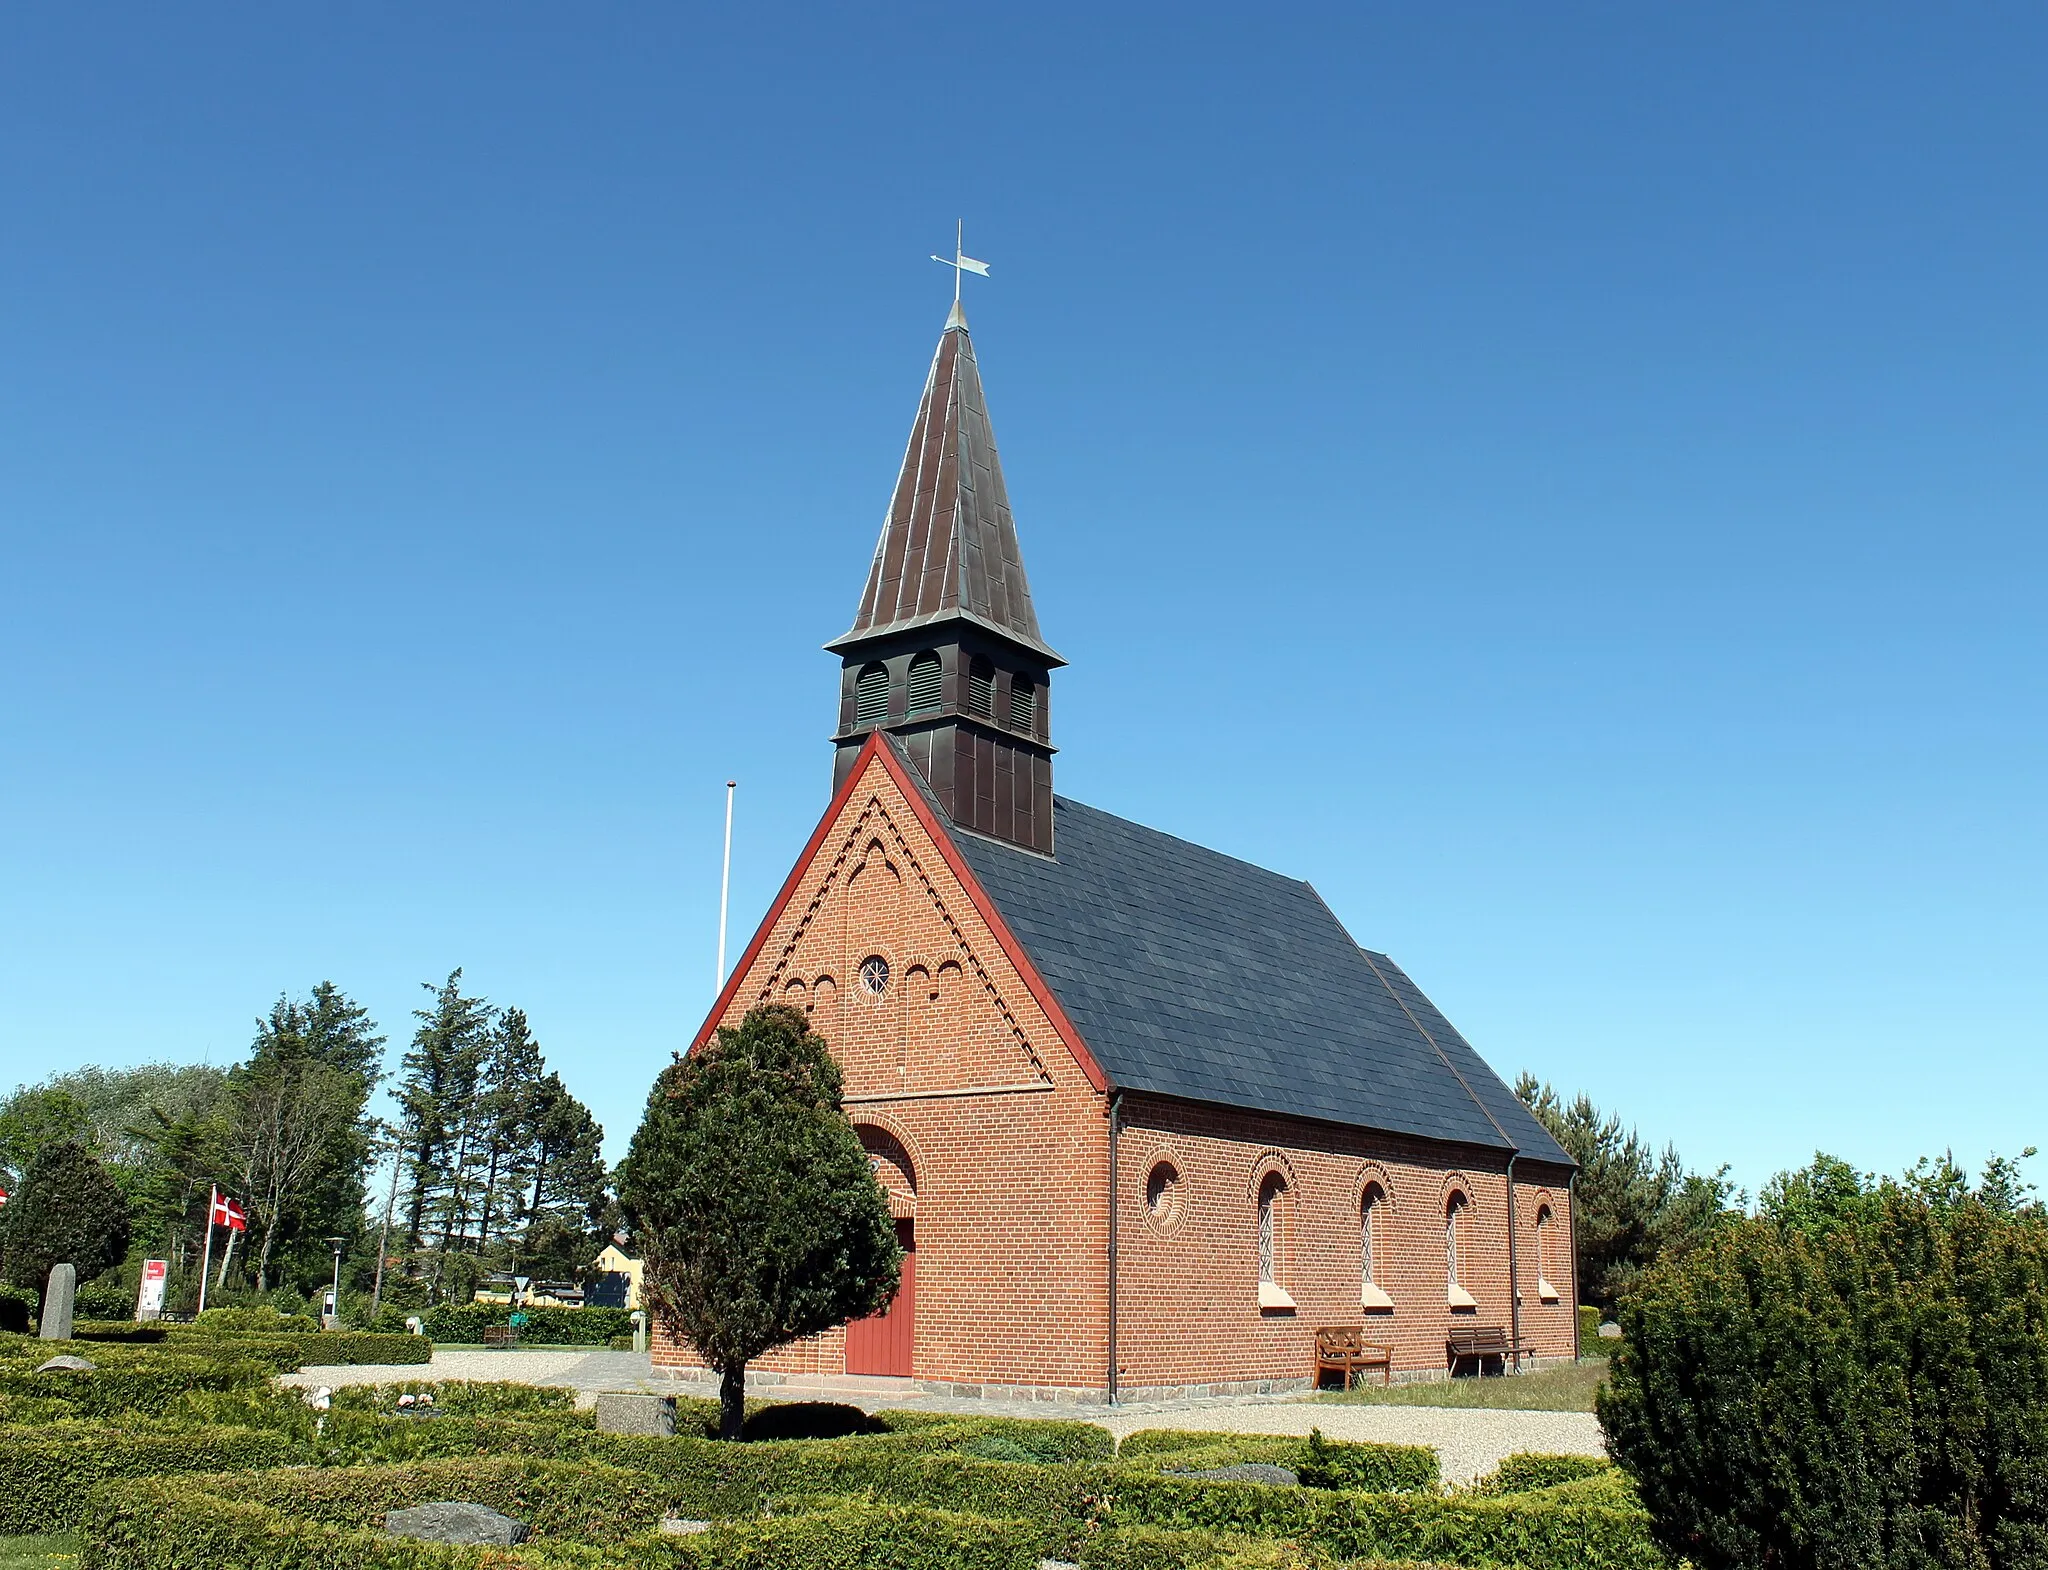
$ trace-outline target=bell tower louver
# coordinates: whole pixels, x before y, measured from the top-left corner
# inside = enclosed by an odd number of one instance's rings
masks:
[[[1041,640],[966,320],[956,300],[935,354],[853,628],[826,647],[844,661],[834,781],[840,783],[868,735],[879,729],[897,737],[955,825],[1048,855],[1054,850],[1048,674],[1065,662]]]

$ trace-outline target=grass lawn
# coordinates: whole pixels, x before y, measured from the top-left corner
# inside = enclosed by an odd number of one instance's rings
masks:
[[[0,1570],[75,1570],[78,1561],[79,1543],[76,1536],[62,1535],[0,1537]]]
[[[1607,1360],[1589,1357],[1576,1364],[1548,1368],[1516,1376],[1484,1379],[1463,1377],[1451,1381],[1387,1386],[1365,1383],[1347,1392],[1328,1392],[1317,1399],[1334,1403],[1585,1412],[1593,1411],[1595,1392],[1606,1377]]]

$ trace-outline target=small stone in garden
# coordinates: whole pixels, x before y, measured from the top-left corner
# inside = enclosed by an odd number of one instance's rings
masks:
[[[71,1355],[61,1355],[50,1359],[36,1369],[36,1373],[53,1372],[91,1372],[98,1366],[85,1358]]]
[[[1171,1475],[1207,1480],[1238,1481],[1285,1487],[1300,1486],[1297,1472],[1287,1467],[1266,1463],[1243,1463],[1233,1465],[1188,1471],[1175,1471]]]
[[[1600,1339],[1621,1339],[1623,1334],[1620,1326],[1612,1320],[1599,1324],[1596,1334]]]
[[[482,1505],[468,1502],[435,1502],[415,1507],[387,1512],[384,1531],[387,1536],[454,1544],[474,1544],[510,1547],[525,1541],[531,1529],[524,1523]]]
[[[608,1393],[597,1395],[595,1411],[596,1427],[600,1432],[639,1436],[672,1437],[676,1431],[674,1401],[670,1396]]]
[[[694,1535],[710,1531],[713,1524],[709,1521],[686,1519],[674,1517],[664,1517],[659,1524],[659,1533],[666,1535]]]
[[[73,1335],[76,1271],[71,1263],[58,1263],[50,1270],[39,1326],[39,1338],[46,1340],[71,1340]]]
[[[1038,1570],[1082,1570],[1077,1563],[1047,1558],[1039,1560]]]

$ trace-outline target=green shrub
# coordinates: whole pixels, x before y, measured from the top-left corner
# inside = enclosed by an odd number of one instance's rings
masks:
[[[1241,1534],[1183,1531],[1146,1527],[1115,1527],[1091,1536],[1082,1546],[1079,1561],[1084,1570],[1325,1570],[1334,1563],[1325,1555],[1290,1541],[1251,1537]],[[1459,1567],[1413,1561],[1349,1560],[1341,1570],[1459,1570]]]
[[[434,1409],[449,1416],[574,1415],[574,1392],[568,1389],[508,1382],[474,1381],[411,1381],[395,1384],[346,1386],[332,1392],[331,1400],[334,1410],[390,1414],[398,1411],[401,1396],[431,1396]]]
[[[1313,1488],[1379,1492],[1434,1492],[1440,1485],[1440,1462],[1432,1447],[1329,1441],[1314,1429],[1307,1441],[1293,1436],[1199,1432],[1186,1435],[1200,1443],[1189,1446],[1172,1444],[1168,1431],[1143,1430],[1127,1437],[1118,1451],[1118,1460],[1151,1474],[1166,1475],[1253,1463],[1280,1465],[1296,1471],[1302,1483]]]
[[[891,1434],[891,1443],[903,1448],[977,1453],[975,1446],[1000,1442],[1006,1454],[984,1458],[1017,1459],[1007,1450],[1021,1451],[1022,1458],[1041,1463],[1109,1460],[1115,1452],[1114,1436],[1098,1425],[1085,1422],[993,1417],[989,1418],[885,1411],[875,1414],[875,1420]],[[941,1421],[902,1423],[903,1418],[920,1419],[931,1415]]]
[[[515,1310],[526,1317],[519,1331],[520,1340],[527,1345],[575,1345],[603,1347],[614,1337],[632,1335],[630,1311],[624,1309],[525,1307]],[[446,1343],[481,1343],[485,1329],[506,1327],[514,1310],[505,1304],[474,1303],[459,1305],[445,1305],[429,1310],[423,1317],[423,1331],[431,1341]]]
[[[34,1373],[34,1364],[23,1362],[0,1363],[0,1395],[62,1400],[79,1417],[97,1418],[129,1413],[160,1416],[190,1392],[259,1388],[267,1385],[271,1371],[258,1363],[152,1353],[130,1362],[108,1362],[91,1372]],[[99,1349],[87,1343],[40,1343],[48,1347],[62,1347],[95,1359]]]
[[[1494,1471],[1474,1484],[1467,1492],[1480,1496],[1492,1497],[1525,1493],[1612,1472],[1614,1464],[1605,1458],[1571,1454],[1524,1453],[1507,1456]]]
[[[1206,1449],[1228,1444],[1248,1436],[1228,1432],[1167,1429],[1143,1429],[1125,1436],[1115,1449],[1120,1458],[1178,1450]]]
[[[112,1429],[103,1424],[51,1423],[29,1430],[0,1430],[0,1536],[66,1531],[78,1524],[90,1487],[99,1480],[283,1466],[297,1457],[296,1447],[289,1435],[231,1427],[136,1430]]]
[[[1998,1213],[1975,1197],[1942,1205],[1888,1184],[1852,1212],[1811,1227],[1761,1220],[1735,1223],[1702,1249],[1656,1267],[1621,1300],[1622,1341],[1597,1407],[1612,1453],[1633,1479],[1662,1544],[1704,1570],[1738,1566],[1927,1565],[2016,1570],[2048,1560],[2048,1224]]]
[[[1296,1468],[1302,1483],[1313,1488],[1392,1493],[1436,1490],[1441,1480],[1439,1457],[1433,1447],[1371,1443],[1332,1442],[1325,1439],[1319,1429],[1312,1428]]]
[[[1580,1354],[1584,1356],[1602,1355],[1612,1346],[1612,1342],[1603,1342],[1598,1336],[1598,1328],[1605,1318],[1599,1306],[1582,1304],[1577,1307],[1577,1317]]]
[[[160,1343],[168,1336],[168,1328],[160,1323],[125,1320],[90,1320],[81,1318],[74,1320],[72,1339],[137,1344]]]
[[[275,1472],[231,1478],[160,1479],[111,1485],[94,1492],[83,1525],[85,1570],[331,1570],[336,1564],[402,1570],[466,1566],[669,1566],[724,1570],[1033,1570],[1041,1553],[1042,1532],[1022,1522],[960,1516],[924,1507],[831,1500],[767,1519],[736,1519],[695,1537],[655,1537],[651,1529],[677,1502],[673,1489],[647,1473],[588,1465],[474,1460],[374,1469]],[[471,1499],[530,1523],[536,1535],[516,1551],[488,1553],[384,1538],[375,1530],[390,1509],[446,1498]]]
[[[318,1319],[308,1315],[288,1315],[267,1304],[245,1307],[213,1308],[200,1313],[190,1330],[234,1335],[253,1334],[307,1334],[319,1332],[322,1328]]]

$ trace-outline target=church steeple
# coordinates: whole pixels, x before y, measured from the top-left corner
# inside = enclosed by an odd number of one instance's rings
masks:
[[[870,733],[880,728],[898,737],[955,824],[1047,854],[1053,849],[1048,673],[1065,662],[1045,644],[1038,628],[966,320],[956,300],[938,345],[853,627],[827,647],[844,661],[835,784]]]

